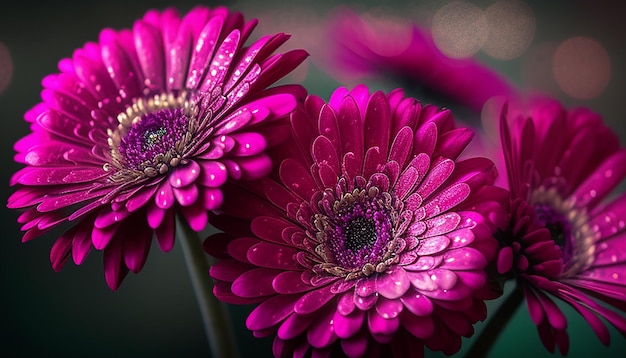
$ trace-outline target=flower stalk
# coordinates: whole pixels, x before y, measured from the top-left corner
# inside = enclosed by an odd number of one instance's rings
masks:
[[[495,344],[504,328],[511,319],[512,316],[523,301],[524,297],[523,286],[518,284],[517,284],[513,291],[507,296],[505,300],[498,308],[495,314],[490,317],[485,326],[477,337],[473,339],[472,345],[465,355],[466,358],[486,357]]]
[[[208,273],[210,266],[208,256],[204,254],[198,234],[192,230],[186,221],[177,216],[177,236],[181,244],[186,264],[195,294],[199,307],[212,356],[216,358],[227,358],[238,357],[238,354],[231,323],[226,305],[215,298],[212,291],[213,285]]]

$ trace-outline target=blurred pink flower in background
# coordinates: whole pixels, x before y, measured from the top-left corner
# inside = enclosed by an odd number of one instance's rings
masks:
[[[346,82],[354,82],[369,78],[394,78],[411,87],[421,88],[430,93],[434,93],[444,97],[448,102],[452,101],[469,107],[479,112],[487,100],[495,96],[516,97],[517,91],[504,76],[481,64],[475,58],[455,58],[445,55],[436,45],[430,32],[419,26],[400,19],[359,16],[356,12],[346,8],[335,10],[327,31],[327,38],[329,42],[329,50],[324,68],[338,78]]]
[[[500,122],[501,141],[505,167],[512,196],[510,221],[498,236],[502,246],[497,259],[497,271],[505,278],[514,279],[523,291],[531,318],[536,325],[542,342],[551,353],[557,345],[562,354],[567,354],[569,347],[566,318],[550,297],[555,297],[567,303],[583,316],[603,344],[610,345],[610,335],[602,319],[615,326],[619,332],[626,335],[626,317],[617,311],[626,312],[626,195],[622,194],[613,199],[611,193],[626,176],[626,151],[621,147],[617,135],[603,123],[601,116],[586,108],[566,109],[555,100],[534,100],[528,112],[513,106],[508,116],[504,114]]]

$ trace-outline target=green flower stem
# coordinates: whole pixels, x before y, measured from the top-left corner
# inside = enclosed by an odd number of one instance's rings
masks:
[[[212,291],[213,285],[208,273],[210,267],[207,255],[203,252],[200,240],[197,233],[191,229],[186,221],[177,217],[176,229],[178,238],[181,244],[187,267],[195,293],[203,320],[205,330],[213,358],[231,358],[239,356],[237,351],[231,322],[228,316],[228,310],[225,304],[216,299]]]
[[[512,316],[523,301],[524,297],[523,289],[521,285],[516,285],[515,289],[507,296],[505,300],[498,308],[495,314],[488,319],[485,326],[480,333],[477,338],[473,340],[472,345],[465,355],[468,358],[474,358],[487,357],[490,350],[494,345],[507,323],[511,320]]]

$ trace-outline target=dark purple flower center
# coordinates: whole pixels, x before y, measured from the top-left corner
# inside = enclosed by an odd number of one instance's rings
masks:
[[[119,124],[108,132],[108,143],[111,150],[110,155],[111,161],[105,165],[105,170],[111,170],[110,182],[118,184],[128,184],[167,173],[174,167],[188,163],[187,157],[212,135],[212,105],[222,100],[221,96],[212,97],[204,93],[175,92],[177,93],[165,93],[149,98],[140,98],[117,117]]]
[[[132,125],[124,138],[123,137],[118,149],[124,160],[128,168],[142,171],[145,167],[158,164],[160,158],[169,156],[171,158],[179,157],[182,153],[178,153],[177,143],[181,142],[188,130],[189,119],[180,107],[173,109],[165,109],[143,115],[140,120]]]
[[[534,207],[537,219],[540,224],[549,230],[553,241],[561,248],[563,255],[564,262],[568,262],[572,255],[573,238],[572,233],[572,226],[569,220],[560,212],[554,209],[552,206],[544,204],[535,204]]]
[[[356,217],[345,225],[344,233],[346,240],[346,248],[353,252],[357,252],[364,248],[373,246],[376,242],[377,238],[376,226],[373,221],[364,217]]]
[[[395,238],[399,217],[399,203],[390,193],[381,191],[375,186],[344,192],[336,198],[335,193],[341,193],[345,188],[338,184],[337,191],[327,190],[322,196],[317,205],[323,211],[314,217],[313,227],[317,231],[310,234],[318,244],[315,249],[316,254],[320,256],[320,263],[316,269],[337,276],[344,277],[348,280],[378,272],[384,272],[395,258],[396,242]]]
[[[585,208],[578,208],[571,199],[564,199],[557,187],[546,188],[541,186],[533,191],[531,197],[532,206],[538,223],[549,231],[553,240],[561,249],[563,268],[562,277],[574,275],[592,264],[595,257],[595,241],[596,233],[594,228],[589,225],[589,220]]]
[[[534,208],[539,222],[550,231],[553,240],[562,248],[566,246],[571,237],[571,225],[565,216],[561,213],[557,211],[549,205],[541,204],[536,204]]]
[[[328,235],[327,239],[329,247],[335,258],[337,264],[347,270],[360,269],[368,263],[374,265],[381,260],[386,251],[387,244],[392,239],[392,225],[389,215],[385,208],[380,206],[378,201],[374,200],[355,203],[338,211],[334,217],[329,219],[332,230],[327,231]]]

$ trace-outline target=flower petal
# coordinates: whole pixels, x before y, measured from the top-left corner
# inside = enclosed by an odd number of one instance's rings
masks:
[[[296,259],[296,257],[298,250],[294,248],[270,243],[262,242],[251,247],[247,252],[247,257],[250,262],[251,263],[260,267],[270,268],[282,270],[298,270],[303,268]]]
[[[423,339],[424,340],[429,338],[433,335],[435,330],[432,318],[429,316],[422,316],[410,314],[403,314],[399,317],[403,327],[407,329],[411,334],[419,339]]]
[[[199,193],[198,187],[192,184],[186,187],[178,188],[174,187],[172,190],[177,202],[183,207],[187,207],[196,203],[198,199]]]
[[[175,202],[175,198],[173,190],[169,182],[162,182],[160,185],[155,197],[155,202],[158,207],[164,209],[169,209]]]
[[[485,257],[478,251],[472,248],[465,247],[446,252],[444,255],[444,260],[441,268],[444,268],[454,270],[466,270],[479,269],[485,267],[487,263]]]
[[[127,274],[129,270],[124,264],[122,254],[122,243],[118,241],[119,242],[114,242],[110,245],[107,245],[106,249],[104,249],[103,257],[104,265],[105,279],[110,289],[116,292],[122,281]]]
[[[309,343],[314,347],[319,349],[327,347],[337,339],[337,336],[334,331],[334,320],[333,322],[334,311],[327,308],[324,312],[320,312],[312,323],[307,332],[307,338]]]
[[[396,299],[387,299],[383,297],[378,299],[375,307],[377,312],[382,318],[387,319],[392,319],[398,317],[403,310],[404,305],[400,300]]]
[[[276,276],[273,281],[272,285],[275,291],[280,294],[291,294],[305,292],[312,289],[313,287],[302,280],[302,273],[299,271],[284,271]]]
[[[254,309],[249,315],[246,320],[246,327],[251,330],[261,330],[272,327],[278,324],[295,311],[293,311],[294,304],[298,298],[297,296],[285,295],[278,295],[263,302]]]
[[[182,188],[188,186],[196,180],[199,176],[201,172],[201,168],[199,164],[195,161],[192,160],[188,162],[188,164],[179,166],[174,169],[169,175],[169,181],[170,185],[174,188]]]
[[[217,161],[199,161],[201,168],[201,172],[198,178],[198,183],[204,186],[217,188],[218,187],[225,183],[228,177],[227,170],[226,166],[222,163]]]
[[[377,275],[375,280],[376,286],[376,291],[382,296],[388,299],[397,299],[404,295],[410,287],[410,281],[404,269],[400,267],[394,267],[389,269],[385,272]]]
[[[310,314],[318,310],[322,307],[334,297],[330,291],[330,286],[326,286],[309,292],[300,298],[297,302],[294,308],[295,312],[301,315],[305,315]]]
[[[336,335],[340,338],[345,339],[349,338],[355,335],[361,328],[363,324],[364,312],[359,310],[357,310],[348,315],[343,315],[336,311],[333,318],[334,322],[335,331]]]
[[[233,293],[239,296],[252,298],[253,297],[267,296],[270,295],[275,294],[272,283],[276,275],[281,271],[262,268],[259,268],[248,271],[237,278],[232,284],[231,289]]]
[[[379,315],[376,310],[369,310],[368,313],[368,326],[370,331],[372,335],[376,338],[377,335],[384,335],[388,336],[394,333],[398,330],[400,322],[398,318],[394,318],[386,319]]]

